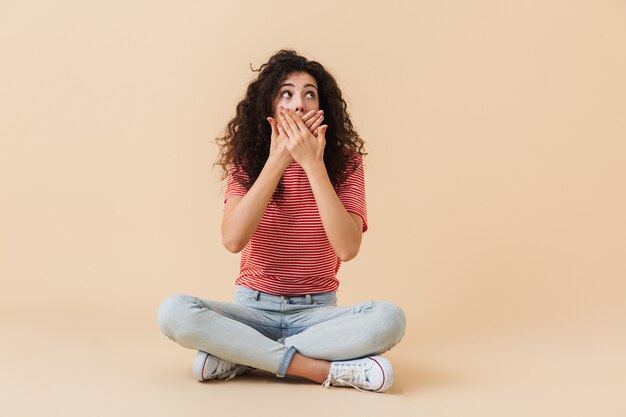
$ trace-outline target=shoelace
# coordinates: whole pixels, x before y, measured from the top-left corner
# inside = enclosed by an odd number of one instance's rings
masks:
[[[215,374],[218,379],[224,379],[227,375],[226,381],[232,379],[248,370],[253,370],[253,368],[241,365],[236,364],[220,359],[218,365],[216,369]]]
[[[345,364],[339,363],[332,365],[327,380],[321,385],[329,388],[331,385],[336,386],[351,386],[359,391],[366,392],[357,385],[361,383],[361,387],[367,384],[365,363],[357,363]]]

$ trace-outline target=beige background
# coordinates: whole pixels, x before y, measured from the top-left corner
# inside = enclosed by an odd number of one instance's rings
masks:
[[[625,416],[626,366],[626,218],[626,1],[429,1],[344,2],[58,1],[0,1],[0,366],[0,415],[209,415],[219,412],[271,415],[526,416]],[[396,384],[386,395],[365,394],[349,389],[325,390],[300,380],[280,381],[262,376],[199,385],[190,377],[194,352],[179,347],[160,334],[155,313],[161,299],[178,292],[229,300],[240,259],[220,245],[223,186],[217,169],[210,170],[218,151],[213,141],[231,117],[257,67],[284,46],[323,63],[338,78],[354,122],[370,153],[365,159],[369,222],[359,257],[341,267],[340,304],[377,298],[395,301],[407,311],[408,327],[404,341],[388,354],[396,370]]]

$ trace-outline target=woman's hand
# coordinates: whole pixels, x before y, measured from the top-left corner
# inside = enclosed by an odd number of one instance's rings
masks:
[[[327,125],[322,125],[315,129],[319,132],[316,138],[300,116],[290,109],[285,111],[281,111],[280,116],[281,122],[278,126],[280,136],[284,135],[287,137],[286,146],[293,159],[297,162],[306,170],[312,169],[315,165],[324,163],[323,159],[325,144],[325,133],[328,127]]]
[[[270,151],[268,161],[276,161],[283,170],[287,168],[294,160],[287,147],[287,138],[284,133],[280,133],[277,121],[273,117],[268,117],[267,119],[271,126],[271,138]]]
[[[323,114],[323,110],[314,111],[316,110],[312,110],[302,116],[302,120],[309,129],[313,134],[314,136],[318,137],[319,127],[324,119]]]
[[[317,137],[319,129],[319,127],[324,119],[323,114],[323,110],[312,110],[301,116],[301,119],[313,134],[313,135]],[[281,111],[285,111],[288,109],[281,105],[278,110]]]

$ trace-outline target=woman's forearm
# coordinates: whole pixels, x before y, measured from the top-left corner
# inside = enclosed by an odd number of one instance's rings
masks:
[[[247,192],[228,213],[224,213],[221,229],[223,245],[230,251],[234,253],[241,251],[253,235],[263,216],[269,202],[283,173],[286,168],[283,162],[269,158],[252,187]]]
[[[323,161],[305,168],[316,202],[325,231],[330,243],[337,255],[343,262],[353,258],[357,255],[360,248],[362,237],[362,233],[350,214],[346,210],[334,189],[326,171]]]

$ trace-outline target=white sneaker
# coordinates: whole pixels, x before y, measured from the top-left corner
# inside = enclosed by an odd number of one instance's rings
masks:
[[[393,370],[389,360],[381,356],[369,356],[364,358],[346,361],[337,361],[331,362],[330,370],[326,381],[322,385],[328,388],[331,386],[351,386],[361,391],[368,390],[366,391],[382,392],[390,388],[393,383]]]
[[[226,361],[203,351],[198,351],[195,361],[193,371],[194,377],[199,381],[205,381],[213,379],[224,379],[229,380],[238,375],[254,370],[255,368],[250,367]]]

